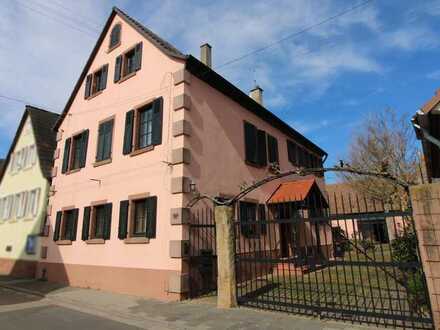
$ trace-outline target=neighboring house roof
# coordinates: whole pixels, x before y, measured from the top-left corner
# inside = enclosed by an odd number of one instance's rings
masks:
[[[271,125],[275,127],[321,156],[327,156],[326,152],[298,132],[274,114],[265,108],[220,75],[191,55],[185,55],[176,48],[115,6],[111,13],[107,20],[101,33],[83,70],[69,98],[59,119],[53,127],[56,131],[64,119],[80,87],[88,72],[93,60],[99,49],[102,43],[114,17],[117,13],[123,20],[137,31],[165,54],[168,56],[185,61],[185,68],[194,75],[233,100]]]
[[[327,184],[326,189],[328,196],[329,205],[331,214],[341,214],[364,213],[383,212],[384,208],[383,204],[379,202],[376,202],[370,198],[368,198],[357,192],[353,188],[350,184],[346,183],[339,183],[337,184]]]
[[[316,182],[315,178],[306,178],[308,179],[303,179],[281,183],[277,188],[268,201],[269,204],[289,202],[296,202],[305,200],[308,196],[314,186],[319,187]]]
[[[420,109],[424,114],[428,113],[437,106],[440,102],[440,89],[437,89],[434,96],[421,107]]]
[[[56,147],[56,134],[52,128],[55,123],[58,119],[60,115],[28,105],[26,105],[25,110],[19,125],[3,166],[4,166],[5,171],[10,160],[11,155],[14,151],[16,145],[21,134],[24,125],[28,117],[30,117],[34,135],[40,167],[43,175],[46,179],[50,180],[53,162],[53,154]],[[0,174],[0,183],[2,179],[4,172]]]
[[[4,168],[5,159],[0,159],[0,176],[2,172],[3,172]]]

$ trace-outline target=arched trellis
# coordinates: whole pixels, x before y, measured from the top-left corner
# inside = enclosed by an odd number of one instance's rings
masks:
[[[256,189],[270,182],[293,175],[300,176],[304,176],[314,174],[322,174],[326,172],[334,172],[345,173],[382,178],[393,182],[404,189],[409,196],[409,188],[411,184],[403,180],[398,178],[387,172],[375,171],[366,171],[357,169],[347,165],[341,165],[343,166],[338,166],[326,168],[302,168],[276,173],[260,180],[245,188],[230,199],[220,200],[219,198],[200,193],[189,202],[187,206],[191,208],[200,201],[206,199],[211,200],[216,206],[228,206],[233,205],[238,201]]]

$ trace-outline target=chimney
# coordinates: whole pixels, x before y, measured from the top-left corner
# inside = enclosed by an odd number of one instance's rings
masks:
[[[257,85],[250,91],[249,96],[253,99],[258,103],[261,105],[263,105],[263,89]]]
[[[210,68],[212,67],[212,47],[207,43],[204,44],[200,46],[201,52],[201,62],[203,63]]]

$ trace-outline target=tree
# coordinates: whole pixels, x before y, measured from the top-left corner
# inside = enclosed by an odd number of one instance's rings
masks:
[[[349,167],[366,172],[385,172],[409,185],[417,183],[419,176],[420,163],[416,146],[416,141],[414,133],[409,121],[405,115],[398,115],[393,109],[387,109],[380,113],[370,114],[363,123],[361,127],[354,137],[349,147],[349,152],[347,162]],[[392,181],[378,177],[347,173],[341,173],[343,180],[349,183],[359,193],[374,200],[388,204],[398,201],[406,202],[408,198],[406,191],[400,186]]]

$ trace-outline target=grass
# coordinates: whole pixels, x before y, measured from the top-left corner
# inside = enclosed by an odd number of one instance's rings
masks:
[[[244,282],[240,283],[238,290],[238,297],[248,305],[263,308],[296,313],[319,314],[326,317],[356,319],[361,322],[375,323],[379,325],[410,326],[417,329],[419,323],[415,321],[424,318],[429,319],[429,311],[414,306],[405,288],[399,281],[400,271],[397,267],[390,265],[350,265],[349,262],[367,261],[371,259],[377,262],[391,262],[391,253],[389,245],[377,245],[375,250],[364,254],[355,249],[345,254],[343,259],[348,264],[327,267],[304,274],[290,272],[287,266],[282,270],[276,269],[272,272]],[[420,324],[420,328],[424,328],[424,324]],[[293,264],[289,267],[293,271]]]

